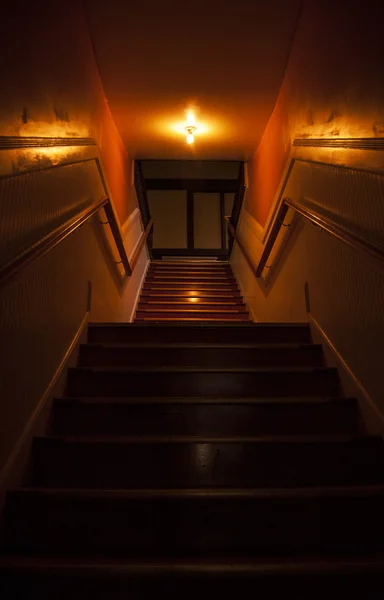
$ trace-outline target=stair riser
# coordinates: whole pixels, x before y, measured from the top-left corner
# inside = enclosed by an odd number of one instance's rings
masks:
[[[384,573],[380,567],[366,567],[366,572],[357,572],[350,566],[336,573],[326,571],[322,564],[310,574],[306,574],[294,568],[287,574],[277,573],[267,565],[264,569],[245,569],[239,573],[235,559],[223,568],[213,569],[213,574],[202,567],[185,568],[181,573],[170,565],[166,573],[156,567],[151,567],[150,563],[132,572],[125,564],[110,565],[107,560],[107,568],[101,568],[96,564],[90,568],[61,568],[55,567],[45,569],[20,567],[18,569],[0,568],[0,583],[4,589],[12,590],[13,598],[39,598],[39,600],[52,600],[52,590],[55,590],[54,596],[55,600],[83,600],[88,597],[97,600],[104,600],[109,597],[115,600],[142,600],[147,598],[164,597],[170,600],[179,600],[181,591],[183,600],[195,600],[201,596],[201,590],[204,590],[204,596],[210,598],[222,598],[226,600],[247,596],[250,587],[269,591],[262,597],[274,600],[289,597],[306,600],[310,589],[310,600],[338,600],[358,596],[365,599],[367,590],[382,589],[384,582]]]
[[[183,555],[217,553],[251,553],[256,555],[283,556],[321,554],[331,551],[350,553],[362,551],[375,551],[381,546],[380,537],[384,535],[384,526],[381,514],[384,501],[383,494],[371,497],[364,497],[297,499],[192,498],[176,499],[172,498],[127,500],[123,499],[82,499],[70,497],[13,497],[8,510],[8,535],[15,549],[54,554],[70,552],[74,555],[86,552],[128,552],[137,555],[149,553],[157,555],[178,557]],[[60,529],[54,526],[60,522]]]
[[[160,310],[146,310],[137,310],[135,320],[139,322],[149,319],[156,320],[163,320],[161,319],[179,321],[191,319],[191,318],[200,321],[212,320],[223,321],[249,321],[250,319],[249,314],[233,311],[229,311],[225,312],[224,309],[221,311],[209,311],[195,310],[181,311],[164,309]]]
[[[163,292],[165,293],[142,293],[140,297],[140,302],[187,302],[190,297],[198,298],[201,302],[214,302],[218,304],[223,303],[240,304],[244,304],[243,300],[239,294],[230,294],[198,293],[193,295],[188,292],[180,293],[176,292],[172,293]]]
[[[221,398],[291,396],[338,396],[339,384],[336,370],[321,369],[305,372],[275,371],[255,372],[235,372],[231,373],[211,372],[135,372],[129,373],[70,369],[68,375],[68,389],[69,395],[78,396],[126,396],[192,397],[223,397]]]
[[[33,449],[33,472],[31,485],[64,488],[68,487],[125,489],[134,488],[158,489],[163,488],[236,487],[248,488],[253,487],[280,488],[300,486],[344,485],[384,483],[382,445],[358,442],[300,443],[276,442],[272,443],[238,442],[186,442],[158,443],[66,442],[59,439],[36,439]]]
[[[114,403],[110,400],[102,404],[88,404],[75,401],[66,400],[54,403],[52,433],[58,435],[169,435],[222,436],[296,434],[330,434],[356,433],[359,429],[359,416],[356,404],[332,402],[321,404],[294,404],[278,403],[249,405],[245,404],[211,405],[185,404],[132,404]]]
[[[155,269],[157,270],[150,269],[146,272],[148,277],[187,277],[185,278],[193,277],[202,277],[207,278],[213,277],[228,278],[235,279],[235,278],[232,272],[228,270],[215,271],[209,270],[185,270],[181,269],[177,270],[171,269],[163,270]]]
[[[213,282],[222,283],[226,282],[235,286],[236,282],[234,276],[215,274],[195,274],[186,272],[184,273],[179,273],[175,274],[171,273],[163,274],[158,274],[148,273],[146,278],[146,282],[156,281],[161,282],[171,280],[169,281],[173,281],[182,282],[186,280],[192,282],[197,281],[208,282],[212,281]]]
[[[308,327],[295,326],[287,327],[250,326],[245,325],[239,326],[203,326],[199,325],[187,326],[172,326],[168,325],[152,326],[134,326],[114,327],[93,326],[88,328],[88,340],[95,343],[99,342],[114,343],[164,343],[164,339],[169,343],[226,343],[230,344],[243,343],[263,344],[274,343],[310,343],[310,331]]]
[[[299,346],[290,349],[269,347],[251,348],[188,348],[177,347],[173,348],[168,346],[157,348],[139,347],[131,348],[83,345],[80,349],[78,366],[149,366],[222,367],[236,368],[247,367],[257,368],[274,366],[297,367],[321,367],[323,363],[322,346]]]
[[[202,291],[207,290],[222,291],[227,293],[233,291],[238,291],[238,286],[226,282],[222,283],[208,282],[194,282],[183,280],[184,281],[152,282],[144,283],[142,290],[160,291],[163,289],[169,290],[168,289],[192,291],[193,290]]]
[[[186,301],[172,301],[167,302],[161,301],[157,302],[151,301],[150,302],[141,300],[137,307],[138,312],[147,310],[160,311],[164,309],[171,310],[173,309],[178,310],[182,310],[186,312],[205,310],[215,310],[219,312],[223,310],[235,312],[249,312],[244,304],[239,304],[227,302],[224,301],[219,303],[215,302],[211,302],[201,301],[197,303],[194,303]]]

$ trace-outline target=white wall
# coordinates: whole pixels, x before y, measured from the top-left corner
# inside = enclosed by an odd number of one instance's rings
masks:
[[[256,320],[261,321],[309,321],[311,314],[329,339],[336,351],[365,391],[368,398],[384,416],[384,397],[382,379],[382,368],[384,357],[384,273],[383,264],[350,247],[300,217],[282,254],[274,262],[268,283],[256,278],[236,243],[232,257],[232,265],[246,300]],[[316,207],[349,229],[379,246],[383,245],[384,187],[384,175],[356,171],[339,167],[296,161],[283,195],[307,205]],[[247,211],[243,209],[238,233],[256,265],[265,242],[262,229]]]
[[[107,233],[110,229],[99,221],[105,219],[101,211],[44,256],[20,272],[18,276],[0,288],[0,354],[1,358],[0,397],[0,418],[2,433],[0,440],[0,488],[3,481],[3,469],[8,467],[12,452],[30,428],[42,401],[50,402],[47,392],[56,376],[57,369],[62,362],[87,315],[90,321],[128,321],[132,316],[139,289],[148,264],[147,251],[144,247],[132,276],[128,278],[124,276],[121,267],[114,262],[120,259]],[[72,213],[97,201],[105,193],[91,161],[70,166],[64,165],[45,170],[20,174],[15,177],[0,179],[0,219],[3,237],[6,241],[6,251],[2,253],[2,262],[29,245],[68,217],[65,202],[68,198]],[[131,257],[143,229],[139,212],[135,210],[123,228],[127,252]]]

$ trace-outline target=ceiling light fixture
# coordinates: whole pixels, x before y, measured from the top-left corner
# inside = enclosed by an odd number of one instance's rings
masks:
[[[196,127],[190,125],[185,128],[186,134],[187,132],[186,139],[187,143],[190,144],[194,143],[194,132],[196,131]]]
[[[193,110],[189,109],[186,113],[186,125],[185,129],[186,135],[186,140],[188,144],[193,144],[194,142],[194,135],[196,131],[196,122],[195,115]]]

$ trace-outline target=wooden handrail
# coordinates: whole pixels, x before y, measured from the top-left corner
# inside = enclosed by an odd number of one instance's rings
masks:
[[[132,271],[133,271],[136,265],[142,250],[153,226],[153,221],[151,218],[141,236],[140,240],[135,250],[132,258],[130,263]]]
[[[78,228],[82,225],[102,208],[106,206],[109,200],[106,196],[96,203],[80,212],[24,250],[0,268],[0,287],[19,273],[23,269],[33,263],[59,244]]]
[[[378,260],[384,262],[384,251],[349,231],[345,228],[335,223],[323,216],[301,205],[295,201],[289,198],[285,198],[282,202],[264,248],[262,255],[257,265],[255,266],[231,223],[229,217],[225,217],[225,219],[229,232],[234,238],[256,277],[260,278],[266,265],[287,213],[290,208],[314,224],[320,227],[341,241],[354,248],[365,253],[369,256]]]
[[[107,221],[110,228],[121,260],[120,261],[124,268],[126,275],[129,276],[132,274],[132,269],[129,260],[128,256],[125,249],[123,238],[120,226],[115,212],[112,204],[108,198],[108,201],[104,207],[105,212],[107,217]]]
[[[110,228],[118,251],[120,256],[120,261],[124,268],[126,275],[130,276],[138,260],[140,254],[151,230],[154,222],[150,221],[142,235],[130,263],[124,245],[119,223],[109,198],[105,196],[98,202],[86,208],[75,215],[21,252],[0,268],[0,287],[6,283],[26,267],[32,264],[58,245],[77,229],[104,207],[107,218],[107,223]]]
[[[230,218],[230,216],[225,216],[224,219],[227,225],[229,232],[237,243],[249,265],[252,271],[254,271],[255,267],[245,248],[236,233],[236,231],[231,223]]]
[[[380,261],[384,261],[384,251],[378,247],[365,240],[361,237],[351,232],[342,226],[335,223],[329,219],[302,206],[298,203],[288,198],[284,198],[284,203],[308,220],[320,227],[338,239],[350,246],[369,255],[370,257]]]

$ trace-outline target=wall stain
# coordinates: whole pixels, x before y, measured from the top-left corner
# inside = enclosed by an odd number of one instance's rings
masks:
[[[69,122],[69,112],[56,107],[53,107],[54,115],[55,113],[56,120],[61,121]]]
[[[337,118],[341,116],[339,112],[336,110],[332,110],[328,117],[326,121],[328,123],[330,123]]]
[[[372,126],[373,131],[375,136],[378,137],[383,137],[384,135],[384,122],[379,122],[375,121]]]

